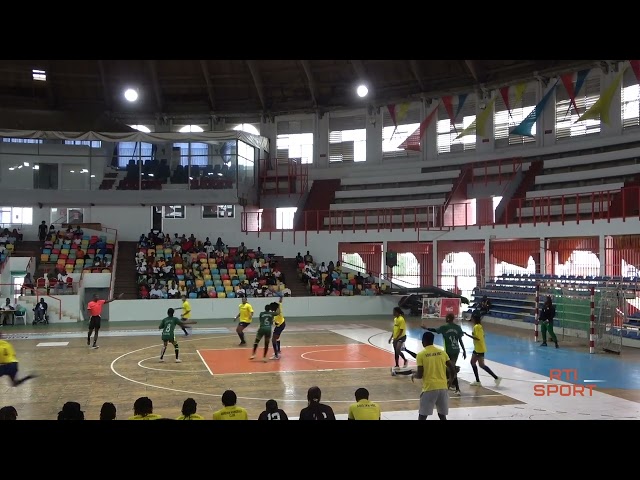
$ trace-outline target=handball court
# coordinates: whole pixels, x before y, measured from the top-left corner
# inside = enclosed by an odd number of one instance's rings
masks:
[[[355,390],[365,386],[370,392],[370,399],[380,404],[384,419],[416,419],[421,383],[404,376],[391,376],[390,369],[395,361],[389,344],[390,322],[386,316],[377,318],[341,317],[314,319],[287,319],[287,327],[282,336],[282,358],[264,363],[261,343],[254,360],[249,359],[256,328],[251,326],[245,331],[248,345],[240,347],[234,323],[227,320],[199,321],[190,337],[177,332],[182,363],[175,363],[173,347],[169,344],[164,363],[159,362],[161,342],[156,322],[107,322],[100,335],[98,350],[86,346],[86,324],[4,327],[3,332],[14,345],[20,362],[19,377],[34,372],[40,377],[17,388],[10,387],[6,379],[0,379],[0,404],[16,406],[20,419],[55,419],[62,405],[71,400],[80,402],[88,419],[97,419],[102,402],[109,401],[116,405],[120,419],[130,416],[135,398],[149,396],[154,404],[154,412],[170,418],[178,417],[183,400],[191,396],[198,402],[198,412],[207,418],[221,406],[220,397],[226,388],[234,390],[239,397],[238,405],[246,407],[251,418],[257,418],[266,400],[274,398],[293,419],[306,404],[306,392],[310,386],[320,386],[324,402],[331,405],[339,418],[345,418]],[[583,347],[566,342],[561,349],[543,349],[533,342],[528,332],[485,324],[489,352],[486,363],[503,379],[499,387],[481,370],[482,387],[470,387],[473,377],[468,359],[459,358],[461,397],[450,396],[450,419],[582,419],[640,418],[640,356],[634,351],[625,352],[619,357],[589,355]],[[556,395],[540,397],[534,394],[535,385],[570,384],[557,380],[549,381],[548,368],[578,369],[578,383],[585,379],[602,381],[593,387],[591,396],[573,397]],[[415,352],[420,350],[421,319],[408,318],[409,336],[406,347]],[[427,327],[440,325],[439,320],[426,320]],[[464,342],[468,353],[472,351],[471,338]],[[461,320],[464,331],[470,331],[470,323]],[[436,335],[436,344],[441,345],[442,338]],[[274,354],[270,346],[268,358]],[[416,363],[409,357],[411,367]]]

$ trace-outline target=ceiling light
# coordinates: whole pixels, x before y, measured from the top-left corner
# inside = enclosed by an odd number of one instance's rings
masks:
[[[89,177],[94,178],[95,178],[95,174],[93,174]]]
[[[34,165],[33,168],[35,170],[39,170],[39,165]]]
[[[75,171],[74,170],[70,170],[70,173],[75,173]]]
[[[30,164],[29,162],[24,162],[23,165],[27,167],[31,165]]]
[[[129,125],[130,128],[140,131],[144,133],[150,133],[151,131],[147,126],[143,125]]]
[[[360,85],[359,87],[358,85],[356,92],[358,96],[362,98],[366,96],[368,93],[368,88],[364,85]]]
[[[15,167],[9,167],[10,172],[11,171],[15,170]]]
[[[138,98],[138,93],[135,89],[129,88],[124,92],[124,96],[127,101],[131,102],[135,102]]]
[[[32,73],[33,80],[38,81],[46,81],[47,77],[46,78],[46,73],[44,70],[34,69],[33,68]]]

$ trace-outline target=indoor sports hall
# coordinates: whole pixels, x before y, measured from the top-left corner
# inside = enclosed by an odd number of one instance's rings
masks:
[[[79,402],[86,419],[98,419],[102,404],[114,402],[119,420],[132,416],[135,399],[150,397],[155,415],[177,419],[185,399],[193,397],[206,420],[222,407],[222,393],[232,389],[251,420],[257,418],[271,398],[294,420],[307,405],[307,390],[317,385],[338,419],[346,419],[356,389],[366,387],[385,420],[417,420],[422,383],[398,372],[390,339],[398,306],[407,324],[406,350],[419,353],[424,328],[439,328],[449,313],[466,334],[472,334],[473,316],[481,314],[486,342],[486,363],[500,380],[480,369],[478,386],[470,362],[474,341],[464,336],[466,358],[458,357],[460,392],[449,391],[449,420],[640,420],[640,60],[495,61],[359,60],[113,60],[36,62],[0,60],[0,88],[12,89],[0,113],[0,206],[0,293],[7,302],[0,310],[0,362],[12,363],[8,345],[15,349],[19,377],[38,376],[14,388],[8,376],[0,377],[0,406],[14,406],[20,420],[56,419],[65,402]],[[263,362],[263,342],[250,360],[260,312],[278,302],[286,326],[280,335],[280,359],[271,343]],[[171,310],[195,323],[185,333],[176,326],[179,362],[170,343],[161,363],[161,322]],[[407,353],[409,370],[417,365]]]

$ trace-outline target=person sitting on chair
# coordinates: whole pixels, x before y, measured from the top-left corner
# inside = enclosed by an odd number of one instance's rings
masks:
[[[48,323],[48,319],[47,314],[48,305],[42,297],[33,309],[34,313],[34,323]]]
[[[8,325],[10,321],[12,325],[15,320],[15,310],[16,310],[15,306],[11,304],[11,299],[6,297],[6,304],[2,306],[2,310],[1,321],[2,325]]]

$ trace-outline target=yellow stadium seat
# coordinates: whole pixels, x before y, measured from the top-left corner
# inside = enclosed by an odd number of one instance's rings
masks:
[[[196,279],[195,282],[196,287],[199,288],[203,286],[204,286],[204,281],[201,279]]]
[[[223,280],[223,286],[231,286],[231,280]]]
[[[212,279],[212,278],[210,274],[205,274],[204,276],[204,280],[207,281],[213,280]]]
[[[226,298],[226,293],[224,292],[218,292],[217,294],[217,298]]]
[[[227,285],[226,287],[225,285],[225,291],[226,293],[233,292],[233,287],[231,285]]]
[[[244,275],[245,273],[245,269],[237,269],[237,275]]]
[[[237,273],[236,274],[236,269],[229,269],[228,272],[229,275],[235,276]]]

